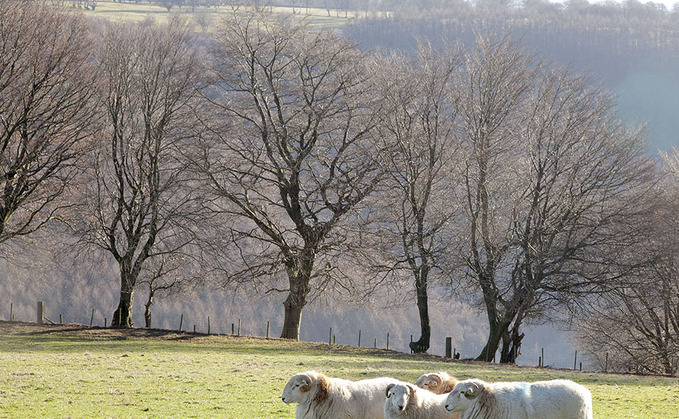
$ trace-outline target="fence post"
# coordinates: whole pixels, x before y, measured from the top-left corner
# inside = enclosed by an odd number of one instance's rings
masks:
[[[60,325],[63,325],[63,315],[60,313],[59,317],[60,321]]]
[[[361,331],[359,328],[358,341],[358,347],[361,347]]]
[[[374,349],[378,348],[377,347],[377,340],[378,339],[374,338]]]
[[[387,350],[389,350],[389,344],[390,336],[389,332],[387,332],[386,347]]]
[[[196,331],[196,326],[194,323],[193,328],[193,332],[195,335]]]
[[[92,310],[90,323],[90,327],[94,326],[93,325],[93,321],[95,309],[93,308]]]
[[[608,371],[608,355],[609,357],[608,351],[605,355],[605,361],[604,372],[607,373]]]
[[[43,323],[43,311],[44,309],[43,302],[39,301],[37,303],[37,323],[38,325],[42,325]]]
[[[541,348],[541,353],[542,365],[540,366],[544,367],[545,365],[544,348]]]
[[[13,303],[11,303],[10,306],[10,315],[9,320],[11,323],[14,319],[13,310]]]
[[[211,330],[210,321],[210,316],[208,316],[207,319],[207,334],[209,335]]]
[[[181,331],[182,330],[183,320],[183,312],[180,317],[180,322],[178,331]]]
[[[235,327],[233,322],[231,325],[231,335],[235,335]]]
[[[242,335],[241,334],[241,319],[239,319],[238,322],[238,336]]]
[[[270,321],[267,321],[266,335],[266,339],[269,339],[270,325]]]
[[[445,357],[448,358],[452,358],[452,337],[446,337],[445,340]]]
[[[574,368],[572,369],[576,370],[577,362],[577,352],[578,352],[576,348],[575,352],[574,363]]]
[[[579,365],[579,371],[582,372],[582,362],[580,362]]]
[[[542,367],[542,357],[539,357],[538,367]]]
[[[107,319],[105,316],[104,321],[104,328],[107,328]]]
[[[329,330],[329,337],[328,344],[331,345],[332,343],[332,327],[330,327]]]

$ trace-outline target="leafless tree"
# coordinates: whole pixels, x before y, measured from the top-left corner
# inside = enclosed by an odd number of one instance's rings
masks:
[[[677,373],[679,366],[679,224],[676,218],[679,189],[679,174],[676,170],[677,156],[676,150],[671,154],[664,154],[663,164],[657,175],[664,179],[659,184],[653,207],[644,218],[644,240],[626,252],[629,258],[637,261],[637,267],[626,275],[625,280],[597,299],[596,304],[584,313],[577,324],[577,337],[579,342],[604,368],[608,356],[608,368],[615,371],[653,373],[673,375]]]
[[[94,74],[88,51],[90,40],[88,29],[81,17],[66,13],[39,2],[8,0],[0,3],[0,112],[0,243],[35,232],[55,217],[59,211],[70,204],[61,198],[73,183],[73,179],[89,146],[90,128],[93,123],[92,100]]]
[[[284,303],[285,316],[281,338],[299,339],[302,311],[313,288],[320,290],[328,286],[328,282],[319,281],[321,273],[329,274],[331,266],[328,260],[321,264],[317,262],[331,256],[345,239],[341,229],[343,221],[376,186],[382,177],[371,136],[377,120],[365,57],[351,44],[328,32],[315,32],[304,26],[264,20],[263,16],[251,15],[245,18],[236,16],[227,20],[216,42],[215,83],[205,96],[212,97],[212,113],[220,121],[231,125],[211,129],[211,138],[206,137],[204,159],[200,165],[217,199],[214,203],[215,209],[231,220],[233,241],[238,247],[238,256],[246,267],[239,275],[232,273],[230,278],[246,275],[251,279],[264,274],[270,281],[282,267],[289,285]]]
[[[455,54],[436,52],[429,45],[421,44],[417,60],[395,57],[383,66],[382,73],[386,105],[385,120],[381,125],[386,148],[392,150],[386,156],[390,172],[391,192],[374,199],[383,201],[386,215],[380,229],[387,247],[385,253],[391,263],[386,269],[396,275],[405,270],[414,281],[421,331],[420,339],[410,344],[411,350],[417,353],[426,352],[430,346],[431,327],[429,317],[429,303],[428,290],[430,279],[443,276],[442,264],[450,245],[446,227],[459,209],[453,204],[456,185],[455,158],[458,145],[454,130],[456,105],[451,90],[451,79],[458,62]]]
[[[620,266],[613,263],[617,249],[634,244],[638,235],[631,234],[633,225],[625,223],[645,207],[641,191],[649,178],[650,168],[643,156],[643,142],[639,131],[630,129],[615,119],[611,100],[604,92],[589,85],[586,78],[570,76],[566,71],[542,65],[527,67],[529,61],[521,49],[505,40],[495,44],[482,40],[468,62],[472,64],[465,73],[467,88],[464,104],[463,132],[469,144],[463,197],[468,204],[467,214],[470,240],[465,256],[475,284],[481,291],[490,326],[488,342],[477,359],[491,361],[503,339],[501,362],[514,362],[522,337],[520,326],[525,319],[543,316],[555,308],[550,303],[560,304],[606,288],[606,284],[621,277]]]
[[[145,265],[152,259],[187,251],[194,241],[192,225],[195,197],[181,156],[191,138],[193,122],[190,103],[195,91],[199,66],[187,26],[181,20],[172,20],[166,25],[158,25],[148,22],[137,24],[108,24],[97,54],[101,72],[101,106],[106,122],[100,137],[100,145],[93,157],[90,188],[84,188],[89,197],[82,213],[86,240],[107,252],[116,260],[120,269],[120,302],[113,316],[112,327],[133,327],[132,314],[134,292]],[[153,269],[166,265],[157,262]]]

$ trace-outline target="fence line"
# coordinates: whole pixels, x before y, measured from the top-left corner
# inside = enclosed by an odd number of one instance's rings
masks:
[[[467,345],[453,346],[453,337],[445,336],[445,350],[443,358],[459,360],[471,359],[481,351],[473,345]],[[399,352],[391,344],[391,333],[386,331],[384,341],[381,341],[377,336],[373,337],[372,347]],[[50,323],[57,324],[45,317],[45,305],[39,301],[36,306],[36,324]],[[543,346],[540,351],[540,355],[533,365],[544,368],[553,366],[554,362],[546,362],[550,354],[546,354]],[[239,336],[243,335],[241,319],[238,319],[237,323],[231,323],[231,336]],[[573,369],[582,371],[583,367],[582,359],[578,357],[579,353],[576,348],[573,355]],[[328,345],[337,345],[337,331],[330,326],[328,337]],[[207,315],[207,333],[197,332],[197,325],[193,323],[193,333],[200,334],[213,334],[211,330],[211,318]],[[271,330],[271,321],[266,321],[265,335],[250,334],[249,336],[270,338]],[[187,332],[183,330],[184,314],[180,315],[178,332]],[[14,305],[10,302],[10,322],[15,321]],[[94,328],[95,310],[94,307],[91,312],[89,326]],[[361,347],[363,330],[358,328],[358,337],[357,346]],[[606,353],[603,372],[608,372],[608,353]],[[525,358],[519,360],[528,362],[520,365],[531,365],[531,361]],[[59,324],[64,324],[63,315],[59,313]],[[404,353],[412,352],[406,343]],[[104,316],[104,328],[108,328],[108,321]],[[410,335],[410,342],[413,342],[413,335]],[[349,343],[345,346],[354,346]],[[379,343],[386,342],[384,346]],[[493,362],[498,361],[494,358]]]

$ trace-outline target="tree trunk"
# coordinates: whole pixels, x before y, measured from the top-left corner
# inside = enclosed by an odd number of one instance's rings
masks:
[[[411,342],[409,345],[410,349],[415,353],[424,353],[429,349],[430,345],[431,328],[428,310],[427,278],[427,275],[423,273],[416,281],[417,303],[419,313],[421,329],[421,337],[415,342]]]
[[[486,344],[480,354],[476,359],[478,361],[492,362],[499,347],[502,337],[506,332],[510,322],[493,321],[489,321],[489,336]]]
[[[133,290],[127,291],[121,290],[119,306],[114,313],[112,322],[110,327],[117,328],[131,328],[134,326],[132,317],[133,301]]]
[[[500,363],[505,364],[515,364],[518,356],[522,340],[526,334],[518,332],[520,323],[514,326],[511,330],[507,330],[502,339],[502,345]]]
[[[151,328],[152,326],[152,321],[151,306],[153,302],[153,290],[149,290],[149,296],[146,304],[145,305],[145,327],[147,328]]]
[[[304,251],[302,256],[296,256],[291,258],[286,264],[290,287],[289,293],[284,303],[284,319],[281,337],[285,339],[299,340],[302,314],[310,290],[309,287],[314,260],[314,251]]]

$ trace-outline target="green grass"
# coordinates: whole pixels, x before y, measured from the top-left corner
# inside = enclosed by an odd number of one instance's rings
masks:
[[[332,376],[356,379],[387,375],[411,382],[425,372],[445,370],[460,378],[477,377],[490,381],[502,380],[529,381],[556,378],[568,378],[584,384],[593,392],[595,417],[600,418],[676,418],[679,404],[679,380],[666,378],[594,374],[531,368],[505,367],[489,364],[450,362],[432,356],[412,356],[389,351],[255,338],[198,335],[139,330],[121,332],[104,329],[90,329],[77,326],[39,326],[23,323],[0,322],[0,417],[13,418],[43,417],[102,418],[293,418],[295,406],[283,404],[280,399],[281,390],[291,375],[301,371],[316,370]]]

